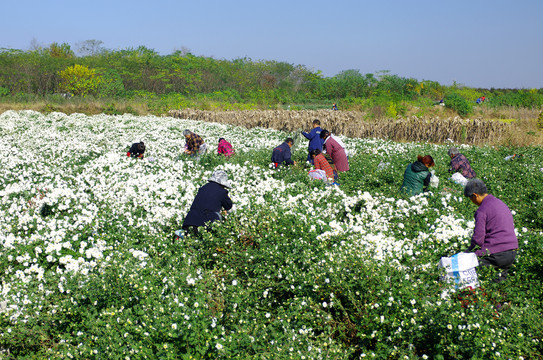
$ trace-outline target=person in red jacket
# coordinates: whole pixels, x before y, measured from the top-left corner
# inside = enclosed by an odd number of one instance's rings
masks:
[[[220,138],[219,140],[217,154],[219,155],[223,155],[226,157],[231,157],[235,153],[231,144],[223,138]]]

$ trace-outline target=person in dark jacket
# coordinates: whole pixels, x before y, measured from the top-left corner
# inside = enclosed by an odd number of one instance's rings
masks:
[[[429,168],[435,165],[433,158],[429,155],[422,157],[420,154],[417,161],[408,165],[405,171],[403,183],[400,190],[406,194],[411,196],[419,194],[424,191],[426,191],[428,186],[430,183],[431,174]]]
[[[472,179],[466,185],[464,189],[464,195],[470,199],[478,208],[474,215],[475,221],[475,226],[472,237],[470,246],[466,252],[474,252],[480,258],[479,262],[481,266],[490,266],[501,271],[498,276],[494,281],[501,282],[507,278],[508,271],[514,262],[519,244],[515,233],[513,216],[508,206],[499,199],[488,193],[487,187],[484,182],[478,179]]]
[[[281,164],[290,165],[294,165],[295,163],[291,158],[291,148],[295,141],[291,138],[287,138],[284,142],[273,150],[271,160],[275,168],[278,168]]]
[[[145,146],[144,142],[140,141],[142,142],[132,144],[132,145],[127,153],[127,156],[129,157],[144,158]]]
[[[223,170],[216,170],[208,180],[208,183],[200,188],[183,223],[182,228],[187,236],[191,232],[197,236],[199,227],[207,225],[211,222],[222,220],[221,209],[230,210],[233,205],[232,201],[229,197],[227,188],[231,188],[227,173]]]
[[[320,137],[321,131],[320,122],[317,118],[313,122],[313,129],[308,133],[302,131],[302,135],[309,140],[308,149],[308,156],[307,161],[313,164],[313,160],[311,156],[311,150],[322,150],[323,145],[323,141]]]

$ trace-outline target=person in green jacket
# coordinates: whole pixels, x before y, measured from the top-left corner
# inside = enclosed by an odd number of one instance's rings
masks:
[[[403,183],[400,190],[404,193],[410,196],[413,196],[427,190],[427,188],[430,183],[431,174],[429,168],[435,165],[433,158],[429,155],[424,156],[418,155],[417,161],[408,165],[405,171]]]

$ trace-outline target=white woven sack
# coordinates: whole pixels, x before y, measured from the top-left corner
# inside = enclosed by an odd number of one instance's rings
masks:
[[[454,288],[458,290],[468,287],[477,288],[479,285],[476,270],[475,268],[480,264],[475,253],[466,253],[462,252],[449,257],[441,257],[438,267],[446,269],[447,274],[440,279],[444,281],[454,283]]]
[[[308,174],[312,179],[321,180],[327,180],[326,172],[324,170],[318,169],[313,169],[315,170],[310,170]]]

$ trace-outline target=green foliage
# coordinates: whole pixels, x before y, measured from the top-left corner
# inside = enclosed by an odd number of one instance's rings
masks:
[[[0,87],[0,97],[7,96],[11,93],[10,92],[9,89],[4,87]]]
[[[447,146],[430,144],[402,144],[371,139],[344,139],[351,151],[351,170],[340,175],[338,188],[307,179],[306,144],[297,142],[292,156],[300,164],[273,172],[268,169],[270,150],[259,144],[292,134],[154,117],[134,118],[33,116],[27,123],[15,121],[9,141],[45,130],[63,140],[61,147],[44,143],[28,162],[21,161],[19,146],[12,146],[18,160],[5,174],[29,174],[27,187],[7,186],[7,181],[17,181],[17,176],[3,176],[7,199],[1,209],[5,215],[15,212],[4,229],[11,239],[0,253],[0,266],[8,308],[0,317],[0,348],[9,349],[11,358],[232,358],[431,359],[537,358],[543,352],[542,295],[543,173],[538,170],[543,159],[541,148],[496,148],[463,146],[461,150],[492,192],[512,209],[520,243],[517,260],[506,283],[492,283],[493,269],[477,269],[482,287],[473,291],[461,291],[441,297],[446,285],[439,281],[438,258],[464,250],[470,237],[451,230],[468,230],[476,207],[463,196],[461,187],[449,180]],[[200,236],[174,240],[172,234],[182,223],[184,214],[172,212],[181,207],[188,208],[195,192],[217,166],[228,169],[235,184],[231,190],[237,209]],[[236,155],[228,159],[209,153],[198,162],[178,157],[176,137],[187,127],[214,140],[225,133],[237,147]],[[397,195],[406,165],[420,154],[432,154],[441,186],[416,198],[404,199]],[[123,153],[116,157],[111,151],[123,152],[126,137],[146,133],[149,154],[157,161],[126,159]],[[75,143],[87,150],[74,153],[61,152]],[[503,158],[512,153],[524,155],[509,162]],[[40,190],[43,183],[55,191]],[[47,240],[52,232],[59,240]],[[103,138],[108,148],[95,141]]]
[[[543,130],[543,111],[541,111],[538,117],[537,123],[537,127],[539,130]]]
[[[357,69],[344,70],[332,77],[325,78],[320,71],[313,71],[304,66],[275,61],[254,61],[248,58],[228,60],[197,56],[185,51],[180,51],[164,56],[144,46],[119,50],[110,50],[103,48],[103,42],[96,40],[88,40],[79,44],[78,51],[81,57],[75,57],[70,45],[54,43],[47,48],[30,51],[0,49],[0,87],[8,89],[10,94],[26,93],[41,96],[68,91],[73,88],[82,95],[92,94],[102,98],[129,98],[140,92],[152,94],[158,98],[178,93],[188,101],[209,109],[220,108],[231,109],[257,106],[263,109],[292,106],[290,108],[329,108],[333,102],[341,104],[340,110],[366,110],[369,117],[390,117],[405,116],[406,106],[415,104],[422,99],[440,100],[447,94],[456,93],[471,105],[480,95],[486,95],[487,101],[481,106],[494,107],[540,108],[543,104],[543,90],[475,89],[455,84],[449,88],[434,81],[421,81],[392,74],[387,71],[363,74]],[[95,70],[96,84],[68,84],[60,75],[61,71],[77,65]],[[464,117],[472,113],[466,104],[455,104],[455,110]],[[169,108],[159,104],[156,109]]]
[[[473,108],[470,102],[464,99],[463,97],[456,93],[453,93],[446,96],[444,100],[445,100],[445,107],[449,108],[457,112],[460,116],[464,117],[468,116],[473,113]]]
[[[97,91],[98,97],[120,97],[124,95],[125,91],[124,85],[120,76],[116,71],[111,69],[107,69],[101,76],[99,83],[98,81]]]
[[[59,44],[55,42],[50,45],[50,46],[48,50],[51,57],[56,58],[73,58],[74,54],[69,44],[65,43]]]
[[[510,106],[518,108],[524,108],[537,109],[543,107],[543,93],[534,89],[530,90],[508,91],[497,91],[490,96],[489,95],[489,100],[492,106],[496,107],[499,106]]]
[[[61,79],[59,86],[62,91],[68,92],[74,95],[84,97],[89,94],[95,93],[102,81],[102,79],[97,73],[95,69],[89,69],[88,67],[76,64],[76,65],[67,68],[59,72],[59,75]]]
[[[468,103],[475,104],[477,99],[480,97],[485,95],[485,93],[480,90],[475,89],[467,87],[461,87],[454,90],[454,93],[458,95],[467,101]]]

